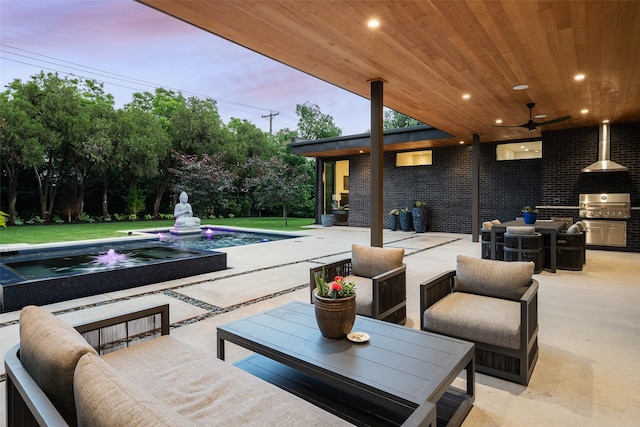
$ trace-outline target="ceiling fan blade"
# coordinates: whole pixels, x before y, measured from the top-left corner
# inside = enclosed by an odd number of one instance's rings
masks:
[[[546,125],[560,122],[571,118],[571,116],[565,116],[561,117],[547,121],[538,123],[535,123],[539,126]]]

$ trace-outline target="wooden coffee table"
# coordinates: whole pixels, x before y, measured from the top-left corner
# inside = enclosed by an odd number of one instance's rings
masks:
[[[460,340],[363,317],[357,316],[353,331],[365,332],[371,337],[367,343],[354,343],[346,339],[327,339],[320,334],[315,320],[313,304],[295,302],[243,319],[220,326],[217,331],[218,357],[224,361],[226,341],[239,345],[257,354],[235,364],[356,424],[381,425],[435,425],[436,413],[439,425],[460,425],[472,407],[474,399],[474,344]],[[451,384],[463,370],[466,370],[466,390],[455,389]]]

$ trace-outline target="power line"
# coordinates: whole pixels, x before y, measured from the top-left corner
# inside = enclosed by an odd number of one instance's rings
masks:
[[[9,48],[50,59],[60,62],[84,68],[80,69],[63,64],[48,61],[4,50],[0,51],[8,54],[23,57],[31,60],[64,67],[81,72],[86,72],[106,78],[118,80],[128,83],[147,86],[153,88],[157,88],[161,87],[179,92],[185,94],[216,101],[218,103],[233,105],[238,107],[242,107],[272,112],[274,110],[265,108],[223,99],[180,89],[130,77],[104,70],[75,63],[19,48],[2,43],[0,45]],[[68,75],[89,79],[96,80],[105,84],[110,84],[132,90],[139,90],[139,87],[126,86],[121,84],[108,81],[107,82],[90,77],[78,75],[70,72],[25,62],[10,58],[4,57],[3,59],[31,66],[38,67]],[[260,115],[260,113],[220,106],[228,110],[242,112],[249,114]],[[90,70],[96,70],[97,72]]]

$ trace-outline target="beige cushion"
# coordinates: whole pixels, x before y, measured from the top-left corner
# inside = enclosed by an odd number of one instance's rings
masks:
[[[351,259],[352,265],[352,275],[372,278],[386,272],[402,266],[402,262],[404,257],[404,248],[384,248],[363,246],[355,244],[352,245],[352,255]]]
[[[534,235],[535,233],[535,227],[529,226],[510,226],[506,227],[506,234],[523,235]]]
[[[482,229],[489,231],[492,229],[493,223],[490,221],[486,221],[482,223]]]
[[[192,422],[166,406],[152,396],[122,376],[117,374],[115,370],[99,357],[88,353],[80,358],[75,372],[74,383],[74,390],[77,409],[78,427],[103,427],[164,426],[168,427],[177,426],[194,426]]]
[[[372,317],[373,313],[373,304],[372,300],[373,294],[373,280],[369,278],[358,276],[349,276],[345,277],[345,282],[354,282],[356,286],[356,314]]]
[[[508,299],[516,301],[520,299],[532,282],[535,263],[531,262],[507,262],[475,258],[459,255],[457,259],[457,264],[454,291],[459,292],[464,292],[493,297]]]
[[[520,304],[513,301],[457,292],[448,295],[430,307],[423,313],[425,326],[428,330],[456,337],[474,342],[479,342],[514,349],[520,349]]]
[[[217,359],[215,355],[203,352],[171,336],[165,336],[105,355],[103,359],[121,375],[143,388],[164,404],[190,420],[204,426],[323,426],[346,426],[351,424],[316,406],[228,363]]]
[[[73,377],[75,368],[78,361],[84,354],[96,354],[95,350],[91,347],[77,331],[65,322],[48,312],[36,306],[27,306],[22,309],[20,315],[20,360],[27,371],[56,407],[69,424],[74,425],[76,417],[73,392]]]
[[[502,223],[501,222],[499,219],[495,219],[490,222],[494,225],[498,225]]]

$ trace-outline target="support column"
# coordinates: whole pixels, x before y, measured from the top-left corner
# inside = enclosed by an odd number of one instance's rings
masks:
[[[324,175],[324,162],[322,158],[316,157],[316,186],[317,184],[316,193],[316,207],[315,224],[321,224],[321,217],[324,213],[325,188]]]
[[[480,179],[479,153],[480,147],[480,134],[473,134],[472,151],[472,242],[479,242],[480,228],[480,201],[479,197]]]
[[[384,155],[383,150],[383,80],[375,80],[371,82],[371,139],[370,144],[371,148],[370,155],[370,198],[371,202],[370,221],[371,247],[383,247],[383,170],[384,164],[383,159]]]

